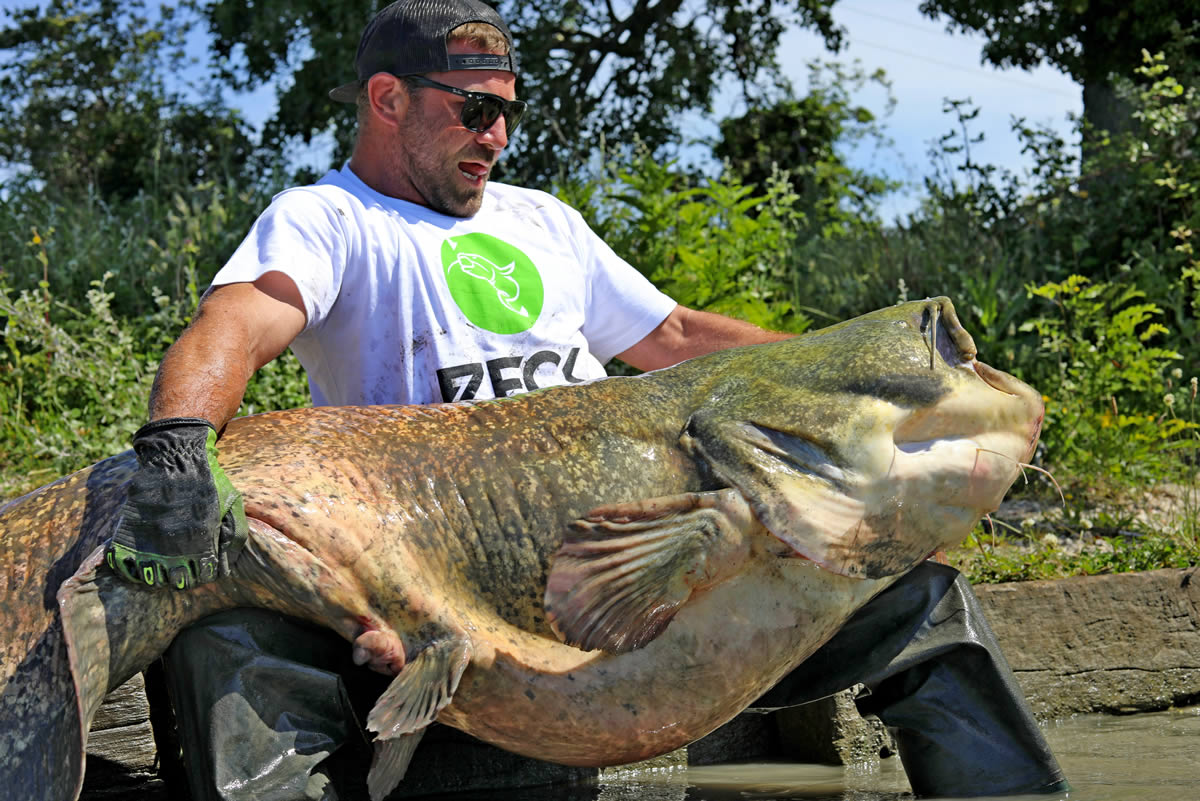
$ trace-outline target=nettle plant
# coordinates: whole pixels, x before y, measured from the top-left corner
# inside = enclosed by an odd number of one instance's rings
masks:
[[[1167,340],[1169,330],[1157,320],[1163,312],[1156,304],[1145,301],[1145,293],[1131,286],[1092,281],[1074,274],[1063,281],[1027,286],[1028,295],[1053,302],[1059,314],[1040,316],[1023,324],[1020,329],[1037,333],[1044,371],[1034,383],[1047,389],[1044,434],[1048,463],[1073,481],[1085,476],[1130,485],[1168,478],[1179,478],[1189,467],[1177,457],[1180,447],[1195,447],[1198,425],[1178,415],[1177,385],[1184,380],[1178,351],[1155,344]]]
[[[628,165],[610,161],[600,175],[590,180],[558,187],[559,196],[581,210],[591,226],[613,249],[677,302],[689,307],[727,314],[772,329],[802,332],[812,321],[795,307],[789,271],[791,250],[797,224],[796,195],[785,174],[777,171],[767,179],[765,189],[745,184],[728,168],[715,178],[700,178],[682,170],[675,161],[659,161],[643,148],[637,149]]]

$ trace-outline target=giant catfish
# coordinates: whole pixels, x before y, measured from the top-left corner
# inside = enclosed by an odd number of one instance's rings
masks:
[[[963,539],[982,515],[996,508],[1035,446],[1044,412],[1038,392],[980,361],[949,300],[940,298],[892,307],[787,341],[723,351],[644,375],[542,390],[512,399],[425,407],[316,408],[258,415],[231,421],[220,444],[223,467],[244,496],[251,535],[230,576],[186,593],[124,583],[104,564],[102,544],[110,534],[136,461],[125,452],[10,502],[0,510],[0,605],[5,621],[0,682],[0,786],[22,788],[23,798],[55,801],[77,797],[88,724],[105,694],[162,653],[178,630],[207,614],[234,606],[265,607],[321,623],[346,638],[356,660],[395,677],[368,717],[378,749],[368,784],[378,798],[398,782],[423,728],[435,719],[514,752],[571,765],[596,766],[631,762],[678,748],[729,720],[828,639],[857,608],[932,552]]]

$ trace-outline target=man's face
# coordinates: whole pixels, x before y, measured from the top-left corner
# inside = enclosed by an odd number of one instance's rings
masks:
[[[411,89],[411,102],[407,113],[399,126],[395,168],[411,190],[411,199],[444,214],[460,217],[473,216],[481,206],[484,188],[491,170],[508,141],[502,116],[485,132],[473,132],[462,126],[460,115],[465,99],[451,93],[432,88]],[[515,97],[515,75],[506,71],[484,70],[460,70],[428,74],[430,79],[465,90],[491,93],[510,100]],[[450,53],[479,52],[457,43],[450,43]]]

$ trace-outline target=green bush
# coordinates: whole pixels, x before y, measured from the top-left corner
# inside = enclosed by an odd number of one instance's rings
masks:
[[[1029,294],[1055,303],[1058,315],[1039,316],[1022,324],[1021,329],[1038,333],[1040,358],[1034,383],[1048,387],[1043,439],[1048,462],[1074,479],[1110,479],[1125,486],[1176,477],[1186,467],[1178,458],[1178,445],[1194,442],[1197,425],[1173,415],[1175,396],[1169,384],[1168,369],[1182,358],[1177,351],[1150,343],[1164,340],[1169,331],[1155,319],[1163,312],[1156,304],[1144,302],[1145,292],[1121,284],[1092,283],[1081,276],[1070,276],[1066,281],[1028,288]]]
[[[7,444],[0,465],[0,496],[5,498],[126,448],[130,434],[144,421],[147,396],[156,361],[146,353],[165,346],[167,331],[178,328],[175,306],[159,294],[159,308],[140,331],[130,321],[113,316],[108,282],[112,274],[104,274],[87,293],[85,307],[79,308],[54,300],[46,287],[16,291],[0,283],[0,311],[4,349],[0,369],[0,435]]]
[[[599,177],[587,182],[569,184],[558,189],[559,196],[580,210],[598,235],[663,291],[684,306],[731,315],[770,329],[800,332],[810,325],[810,318],[796,309],[787,277],[790,247],[795,235],[795,194],[782,172],[769,181],[765,194],[757,194],[727,170],[718,179],[696,179],[677,168],[674,162],[660,163],[643,150],[627,165],[608,164]]]
[[[160,358],[189,321],[202,289],[240,240],[253,218],[255,192],[233,193],[209,183],[159,199],[141,196],[127,203],[102,203],[91,195],[52,203],[35,195],[20,195],[0,209],[0,240],[14,247],[0,272],[0,432],[7,446],[0,455],[0,498],[7,498],[127,448],[130,436],[146,419],[149,390]],[[242,408],[243,414],[310,404],[307,384],[298,363],[289,353],[259,371],[248,387]]]

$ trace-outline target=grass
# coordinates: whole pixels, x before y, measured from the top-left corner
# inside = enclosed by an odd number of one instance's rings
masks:
[[[1061,498],[1041,492],[1017,492],[1015,498],[1005,503],[992,519],[983,521],[962,545],[947,552],[948,561],[976,584],[1049,579],[1172,568],[1200,566],[1200,474],[1180,483],[1114,490],[1088,486],[1083,493],[1067,491]]]

